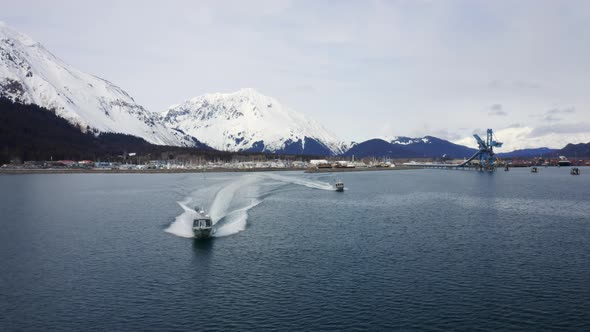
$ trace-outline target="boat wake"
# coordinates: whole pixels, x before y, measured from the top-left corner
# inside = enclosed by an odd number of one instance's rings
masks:
[[[181,201],[177,202],[183,211],[165,231],[180,237],[193,238],[192,223],[197,214],[193,207],[196,205],[202,207],[212,217],[214,230],[214,237],[222,237],[235,234],[246,229],[249,210],[260,204],[264,199],[281,187],[287,185],[297,185],[322,190],[334,191],[334,187],[328,183],[309,179],[265,173],[250,173],[237,178],[222,180],[199,189]]]
[[[168,227],[164,230],[167,232],[181,237],[192,238],[193,236],[192,227],[192,223],[197,214],[195,210],[187,206],[187,205],[193,200],[190,199],[186,200],[177,202],[181,207],[185,211],[174,219],[176,220]]]
[[[303,178],[292,177],[275,174],[266,173],[261,175],[269,179],[276,180],[288,184],[294,184],[304,186],[315,189],[325,190],[330,191],[334,191],[334,187],[329,183],[314,180]]]

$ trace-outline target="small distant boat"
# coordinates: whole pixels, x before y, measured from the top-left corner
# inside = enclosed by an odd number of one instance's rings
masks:
[[[538,168],[536,166],[532,166],[534,167],[531,167],[531,173],[537,173],[538,172]]]
[[[335,184],[335,188],[337,192],[343,192],[344,190],[344,184],[341,180],[337,180]]]
[[[195,211],[197,211],[197,215],[193,222],[192,228],[193,232],[195,238],[199,239],[203,239],[210,238],[214,233],[213,224],[210,216],[204,213],[205,211],[195,207]]]
[[[570,174],[573,175],[578,175],[580,174],[579,169],[578,167],[574,167],[570,170]]]
[[[505,165],[504,171],[509,171],[509,166],[507,165]]]
[[[558,166],[571,166],[571,162],[564,156],[559,156]]]

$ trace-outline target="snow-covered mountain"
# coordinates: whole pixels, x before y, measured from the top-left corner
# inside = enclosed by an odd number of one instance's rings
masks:
[[[148,111],[136,103],[132,97],[122,89],[110,82],[75,69],[55,56],[41,45],[27,36],[12,29],[0,21],[0,97],[6,97],[14,101],[27,104],[35,104],[54,111],[59,116],[78,126],[83,131],[124,133],[140,137],[151,143],[162,145],[191,146],[199,144],[190,137],[180,132],[168,128],[162,123],[159,115]]]
[[[261,94],[253,89],[246,88],[233,93],[217,93],[196,97],[177,105],[173,105],[163,113],[164,122],[170,127],[181,130],[213,148],[225,151],[258,151],[299,154],[333,155],[342,153],[344,147],[340,140],[317,123],[294,111],[282,105],[275,99]]]

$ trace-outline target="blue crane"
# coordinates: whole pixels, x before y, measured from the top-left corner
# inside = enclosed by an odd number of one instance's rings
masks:
[[[474,159],[478,158],[480,162],[480,168],[482,169],[493,170],[495,167],[494,163],[494,159],[495,154],[493,150],[494,147],[502,147],[502,143],[494,140],[493,133],[493,129],[487,129],[487,136],[485,142],[479,135],[475,134],[473,135],[476,140],[478,144],[479,150],[470,158],[461,164],[460,166],[465,166]]]

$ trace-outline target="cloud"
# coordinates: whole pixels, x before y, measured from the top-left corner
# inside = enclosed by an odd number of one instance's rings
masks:
[[[550,134],[572,134],[587,133],[590,128],[590,124],[586,123],[566,123],[562,124],[556,124],[537,127],[532,130],[528,136],[529,138],[533,138],[543,136]]]
[[[506,116],[509,114],[503,110],[503,105],[499,104],[494,104],[490,106],[489,109],[488,115],[491,116]]]
[[[516,124],[503,128],[494,131],[495,138],[504,143],[502,148],[498,149],[498,152],[509,152],[517,149],[547,147],[560,149],[569,143],[583,143],[590,142],[590,133],[586,128],[590,128],[590,124],[586,123],[574,124],[576,123],[570,123],[566,124],[556,124],[538,127],[534,128],[529,126]],[[467,146],[473,146],[473,137],[464,137],[464,138],[453,142]]]
[[[313,86],[308,84],[299,84],[294,87],[294,90],[299,93],[307,94],[312,93],[317,93],[317,89]]]
[[[541,87],[541,85],[539,83],[526,81],[520,80],[516,80],[518,81],[513,82],[514,86],[518,88],[527,89],[540,89]]]
[[[561,108],[563,109],[556,108],[548,110],[544,115],[543,120],[549,122],[557,122],[563,120],[563,117],[559,117],[559,115],[563,115],[572,114],[576,112],[575,108],[573,107],[570,107],[566,108]]]
[[[429,134],[429,135],[443,139],[451,141],[455,141],[460,139],[464,136],[456,132],[452,132],[447,129],[440,129],[438,130],[432,130]]]
[[[557,108],[551,109],[546,112],[546,114],[571,114],[576,112],[575,107],[570,107],[566,108],[562,108],[562,109]]]
[[[549,122],[555,122],[560,121],[563,119],[559,117],[555,117],[555,116],[551,114],[549,115],[544,116],[543,120]]]
[[[488,87],[495,90],[514,90],[519,91],[534,90],[541,89],[543,86],[539,83],[531,81],[521,80],[520,79],[516,80],[504,80],[496,79],[488,82]]]

